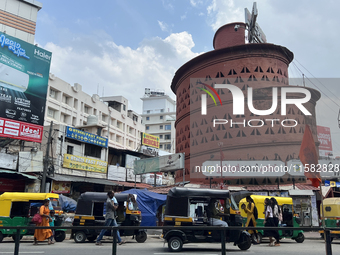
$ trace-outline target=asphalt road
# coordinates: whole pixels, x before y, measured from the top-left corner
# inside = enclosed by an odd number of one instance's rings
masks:
[[[122,239],[127,243],[117,247],[117,255],[184,255],[188,254],[217,255],[221,254],[221,249],[220,244],[209,244],[205,243],[197,244],[185,244],[182,251],[178,253],[172,253],[168,251],[167,246],[159,236],[149,234],[147,242],[140,244],[128,237]],[[73,241],[68,239],[61,243],[56,243],[48,246],[47,242],[42,242],[37,245],[33,245],[33,240],[29,237],[24,237],[20,244],[20,254],[28,254],[65,255],[89,255],[112,254],[112,239],[105,239],[102,246],[97,246],[93,243],[85,242],[87,243],[78,244]],[[292,240],[288,239],[282,239],[280,247],[269,247],[266,239],[263,244],[252,246],[248,251],[241,251],[238,247],[231,244],[226,244],[227,254],[239,254],[237,255],[248,254],[275,255],[289,255],[293,254],[310,255],[320,255],[325,254],[325,246],[323,240],[316,237],[306,239],[304,243],[299,244]],[[0,245],[0,255],[9,254],[14,254],[14,243],[11,238],[6,238]],[[332,241],[332,250],[334,255],[340,254],[340,239]]]

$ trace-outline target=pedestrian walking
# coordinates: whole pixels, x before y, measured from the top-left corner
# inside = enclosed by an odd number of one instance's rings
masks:
[[[278,227],[279,225],[280,208],[279,207],[277,201],[273,196],[270,200],[271,200],[271,206],[273,210],[273,222],[275,227]],[[280,246],[280,238],[278,230],[274,230],[273,233],[275,234],[274,237],[276,240],[275,246]]]
[[[265,206],[265,213],[264,211],[265,217],[265,222],[264,220],[265,227],[274,227],[273,210],[271,204],[271,202],[269,198],[266,198],[264,202]],[[273,230],[265,230],[264,232],[264,236],[269,237],[270,242],[269,246],[273,246],[275,245],[275,241],[273,240],[273,236],[275,235]]]
[[[49,225],[50,219],[50,215],[49,204],[50,200],[49,199],[45,199],[44,202],[44,204],[40,207],[39,212],[42,218],[41,223],[36,224],[36,226],[42,226],[46,227],[51,225]],[[43,241],[47,239],[48,239],[48,244],[52,244],[52,242],[50,238],[52,235],[52,233],[51,229],[35,229],[34,236],[34,245],[38,244],[38,241]]]
[[[245,225],[246,227],[250,226],[251,227],[256,227],[257,223],[256,222],[257,214],[255,217],[255,211],[258,209],[256,209],[254,200],[250,197],[252,196],[248,196],[247,195],[246,200],[248,203],[248,205],[242,204],[241,208],[244,210],[247,215],[247,221]],[[260,241],[257,234],[257,230],[248,230],[249,233],[255,237],[256,243],[257,245]]]
[[[116,217],[115,212],[116,211],[118,207],[118,203],[115,197],[114,198],[114,193],[113,191],[109,191],[107,194],[108,197],[106,201],[106,205],[105,226],[118,226],[116,221]],[[103,229],[97,239],[96,244],[97,245],[102,245],[101,241],[104,235],[107,230],[105,229]],[[117,236],[118,244],[120,245],[124,243],[126,243],[121,239],[120,234],[118,229],[117,232]]]

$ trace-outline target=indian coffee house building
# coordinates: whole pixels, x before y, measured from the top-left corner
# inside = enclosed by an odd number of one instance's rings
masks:
[[[222,183],[230,185],[240,184],[249,185],[292,183],[293,177],[283,170],[289,160],[298,159],[301,144],[306,124],[310,126],[315,141],[317,141],[317,134],[315,110],[316,104],[321,95],[318,91],[310,88],[289,84],[288,66],[293,61],[293,53],[285,47],[269,43],[245,43],[245,23],[238,22],[227,24],[218,29],[213,40],[214,50],[198,56],[189,61],[178,69],[172,81],[171,88],[176,95],[177,108],[176,113],[176,153],[185,152],[185,177],[180,170],[176,174],[176,182],[184,180],[193,183]],[[300,107],[292,103],[280,107],[286,92],[286,98],[296,102],[305,98],[308,91],[312,97]],[[300,178],[294,178],[296,182],[307,182],[301,175]],[[268,110],[266,115],[260,115],[256,110]],[[317,150],[319,144],[315,142]]]

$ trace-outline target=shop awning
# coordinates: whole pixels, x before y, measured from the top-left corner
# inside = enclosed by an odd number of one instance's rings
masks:
[[[0,174],[12,174],[17,175],[30,179],[34,180],[39,179],[35,176],[34,176],[26,174],[19,172],[8,170],[0,169]]]
[[[311,190],[300,190],[295,189],[287,191],[289,192],[289,195],[294,196],[313,196],[314,194],[315,193]]]
[[[62,175],[55,174],[55,176],[49,178],[56,181],[71,182],[79,182],[92,183],[105,185],[114,186],[121,186],[117,183],[109,180],[96,178],[82,177],[78,176]]]

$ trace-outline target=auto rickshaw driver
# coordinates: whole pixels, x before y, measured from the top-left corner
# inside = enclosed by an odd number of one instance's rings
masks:
[[[228,223],[222,220],[221,219],[222,216],[229,216],[229,215],[224,213],[224,208],[221,204],[219,199],[213,198],[215,199],[211,199],[208,206],[208,213],[209,221],[212,226],[217,226],[228,227]]]

